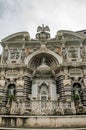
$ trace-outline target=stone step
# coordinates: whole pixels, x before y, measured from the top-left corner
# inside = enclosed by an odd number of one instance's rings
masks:
[[[86,128],[63,128],[65,129],[61,128],[63,129],[57,129],[59,128],[55,129],[51,128],[49,129],[43,128],[45,129],[41,128],[42,129],[35,128],[37,129],[31,128],[9,128],[5,127],[7,128],[3,127],[0,127],[1,130],[86,130]]]

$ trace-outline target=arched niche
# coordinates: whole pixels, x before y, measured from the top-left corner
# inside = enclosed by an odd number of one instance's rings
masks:
[[[52,54],[46,53],[41,53],[34,55],[28,62],[28,66],[33,70],[34,70],[39,66],[41,65],[43,57],[44,59],[45,57],[45,60],[46,64],[52,68],[54,71],[56,69],[58,64],[59,64],[59,62],[56,58],[56,56],[55,58]]]
[[[14,100],[16,93],[16,88],[15,84],[9,84],[7,88],[7,94],[8,102],[12,102],[10,101]]]
[[[63,60],[63,58],[54,52],[48,49],[44,46],[45,47],[42,47],[38,50],[34,52],[27,57],[25,59],[25,64],[29,66],[30,68],[35,69],[40,65],[42,59],[45,58],[47,63],[47,65],[48,65],[53,69],[55,70],[56,69],[58,64],[62,64]]]

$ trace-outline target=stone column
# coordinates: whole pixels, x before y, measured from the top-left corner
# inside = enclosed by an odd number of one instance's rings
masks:
[[[24,78],[24,96],[27,97],[27,96],[32,94],[32,84],[31,77],[27,75],[25,75]]]
[[[59,96],[59,100],[62,101],[64,100],[64,89],[63,82],[64,76],[62,70],[58,75],[57,73],[56,80],[56,85],[57,89],[56,87],[56,92]]]
[[[64,75],[65,79],[64,77],[63,83],[65,94],[65,99],[69,101],[71,101],[71,81],[68,76],[68,68],[66,66],[64,69]]]

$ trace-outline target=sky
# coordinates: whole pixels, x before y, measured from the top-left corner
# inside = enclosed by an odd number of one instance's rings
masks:
[[[74,31],[85,30],[86,28],[86,0],[0,0],[0,41],[7,36],[14,33],[23,31],[27,31],[30,33],[30,37],[33,38],[35,38],[36,31],[38,26],[43,24],[46,26],[47,24],[50,28],[51,38],[55,37],[57,31],[62,30],[70,30]],[[0,46],[0,53],[1,51],[2,50]]]

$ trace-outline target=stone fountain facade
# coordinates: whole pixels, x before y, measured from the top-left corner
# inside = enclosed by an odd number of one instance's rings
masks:
[[[80,31],[76,32],[63,30],[58,31],[55,37],[51,38],[50,34],[50,30],[48,26],[46,26],[42,25],[37,28],[37,33],[35,39],[31,39],[29,33],[27,32],[21,32],[13,34],[1,40],[1,44],[3,48],[3,51],[1,55],[0,74],[0,114],[5,115],[21,115],[36,116],[67,115],[86,114],[86,38],[85,31]]]

